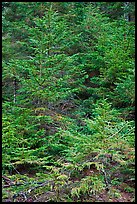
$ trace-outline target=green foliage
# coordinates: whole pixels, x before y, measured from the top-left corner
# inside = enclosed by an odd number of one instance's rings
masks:
[[[3,167],[10,166],[12,166],[11,163],[16,164],[20,164],[27,163],[31,164],[35,163],[39,165],[43,162],[42,161],[46,162],[47,158],[48,157],[46,157],[42,159],[44,151],[46,148],[46,141],[44,137],[45,132],[44,129],[38,129],[39,125],[39,122],[42,121],[40,117],[40,119],[33,116],[31,110],[26,108],[16,108],[14,106],[10,107],[10,106],[7,108],[12,108],[11,112],[7,115],[4,110],[3,115],[3,141],[2,145],[3,151]],[[45,121],[47,120],[47,123],[51,123],[45,118],[44,122]]]
[[[102,194],[109,190],[105,196],[106,202],[121,198],[121,191],[117,188],[122,185],[125,193],[129,192],[133,199],[133,190],[135,170],[135,142],[134,133],[135,125],[133,120],[135,100],[134,42],[135,38],[134,21],[134,4],[129,2],[94,2],[3,2],[2,7],[3,60],[2,85],[3,98],[2,131],[2,143],[3,193],[3,200],[10,199],[11,202],[30,202],[29,197],[35,202],[46,202],[55,201],[67,202],[102,201]]]

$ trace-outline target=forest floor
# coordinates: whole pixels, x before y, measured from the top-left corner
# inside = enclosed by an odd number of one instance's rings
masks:
[[[48,189],[40,189],[45,185],[47,185],[46,182],[37,183],[37,187],[30,187],[29,185],[29,190],[22,190],[17,194],[12,195],[14,191],[12,188],[12,182],[17,188],[16,183],[5,177],[3,184],[3,188],[7,194],[7,198],[3,198],[3,202],[61,202],[118,202],[135,202],[135,181],[132,177],[129,171],[128,167],[125,166],[125,169],[117,162],[108,155],[106,153],[105,157],[108,158],[105,170],[103,173],[93,164],[88,167],[84,168],[79,172],[70,175],[68,179],[67,183],[63,182],[58,184],[58,190],[56,185],[57,181],[52,181],[48,183],[48,186],[53,186]],[[73,196],[71,193],[72,189],[75,189],[78,183],[81,183],[84,179],[95,176],[99,177],[102,174],[104,178],[105,187],[99,190],[98,189],[99,185],[97,182],[96,190],[92,191],[90,188],[90,191],[77,191]],[[28,171],[28,167],[23,166],[18,169],[21,175],[26,175],[35,181],[37,181],[37,176],[35,171]],[[131,157],[133,149],[128,150],[130,151],[125,151],[127,157]],[[45,171],[45,175],[49,172]],[[64,165],[68,165],[65,162]]]

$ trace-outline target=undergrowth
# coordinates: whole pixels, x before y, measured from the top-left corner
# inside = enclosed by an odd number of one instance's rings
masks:
[[[70,202],[74,201],[78,202],[89,201],[98,201],[101,199],[105,199],[109,201],[121,196],[121,189],[118,189],[117,186],[125,185],[124,189],[132,194],[132,199],[134,196],[134,183],[135,165],[134,142],[134,122],[124,120],[119,112],[115,109],[105,100],[98,100],[94,107],[91,118],[79,118],[82,128],[80,129],[76,119],[63,115],[54,114],[50,116],[35,118],[31,110],[19,108],[19,111],[15,113],[14,120],[19,120],[13,123],[13,119],[9,113],[8,117],[4,112],[3,117],[3,174],[3,201],[10,198],[10,201],[18,202],[22,201],[24,202],[29,200],[34,201],[42,201],[46,202],[53,201],[61,201]],[[51,123],[56,121],[57,127],[57,131],[53,134],[48,134],[44,128],[38,130],[37,121],[41,122],[44,120],[48,127],[51,127]],[[106,198],[101,197],[103,192],[106,192]],[[19,124],[15,127],[13,124]]]

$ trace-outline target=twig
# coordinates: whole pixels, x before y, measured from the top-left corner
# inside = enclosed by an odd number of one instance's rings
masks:
[[[21,196],[24,197],[25,201],[27,200],[27,196],[26,193],[22,192],[21,192],[17,194],[15,194],[14,193],[13,198],[14,200],[17,196]]]
[[[2,174],[2,178],[3,178],[5,182],[9,184],[9,183],[14,184],[14,182],[7,177],[3,175]]]
[[[115,133],[109,137],[109,138],[113,137],[119,133],[124,127],[124,126]]]
[[[19,171],[17,171],[17,170],[12,163],[10,163],[16,172],[21,175]]]
[[[27,191],[29,193],[37,188],[41,187],[47,184],[48,183],[52,182],[52,180],[48,180],[50,181],[46,181],[44,182],[39,184],[39,185],[32,188]]]
[[[24,183],[13,183],[11,184],[2,186],[4,187],[4,188],[12,186],[17,186],[24,185]]]
[[[54,182],[51,180],[43,182],[38,182],[37,181],[37,185],[39,183],[39,185],[35,186],[36,187],[31,188],[26,192],[21,192],[13,195],[13,199],[14,199],[19,196],[23,196],[25,199],[26,200],[28,196],[28,194],[29,194],[34,190],[37,188],[41,187],[51,182]],[[29,183],[33,184],[31,182],[28,182],[24,184],[31,184]],[[22,184],[20,183],[20,185],[24,185]]]
[[[113,137],[114,136],[120,132],[124,127],[124,126],[115,133],[111,136],[109,138]],[[128,132],[128,133],[132,131],[134,128],[133,126]]]
[[[110,187],[109,188],[109,183],[107,177],[107,175],[103,167],[102,168],[101,170],[104,175],[104,179],[106,186],[106,190],[109,191]]]
[[[11,182],[11,180],[7,177],[3,175],[2,174],[2,178],[6,181],[6,180]]]

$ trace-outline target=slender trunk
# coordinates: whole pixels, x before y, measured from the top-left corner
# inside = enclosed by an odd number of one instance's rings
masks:
[[[51,42],[51,16],[52,6],[52,2],[51,2],[48,14],[48,56],[50,56]]]
[[[128,10],[129,10],[129,3],[131,2],[124,2],[124,11],[125,9],[124,16],[125,20],[129,22],[130,20],[130,14]]]
[[[42,60],[40,55],[39,65],[40,73],[39,72],[40,79],[41,81],[42,75]],[[41,56],[41,53],[40,54]]]
[[[16,103],[16,78],[14,78],[13,83],[13,88],[14,90],[13,93],[14,91],[13,96],[14,94],[13,102]]]

